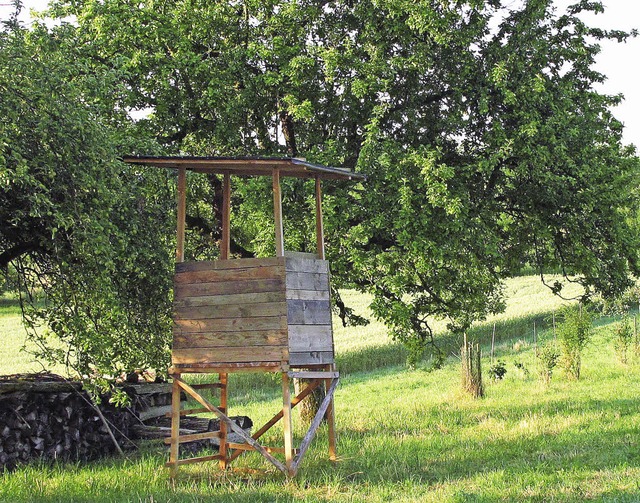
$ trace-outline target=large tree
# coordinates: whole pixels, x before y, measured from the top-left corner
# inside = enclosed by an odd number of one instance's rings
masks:
[[[604,78],[592,69],[599,38],[625,38],[627,34],[590,29],[579,18],[580,11],[601,11],[601,3],[581,1],[564,13],[554,13],[551,0],[502,1],[367,0],[285,1],[279,0],[197,1],[59,0],[50,15],[75,17],[75,24],[55,28],[77,48],[77,57],[99,75],[117,75],[120,80],[108,102],[118,109],[150,109],[150,115],[135,126],[164,145],[165,151],[204,155],[229,154],[296,154],[314,161],[353,168],[369,174],[368,183],[359,187],[334,186],[327,193],[327,232],[335,286],[351,286],[374,294],[373,310],[417,355],[433,337],[428,320],[445,316],[458,331],[502,306],[501,281],[528,263],[541,272],[556,267],[588,289],[615,296],[638,271],[638,239],[628,222],[636,207],[629,188],[636,186],[638,163],[633,150],[621,144],[621,127],[609,110],[620,98],[599,94],[593,86]],[[267,252],[272,244],[260,225],[268,218],[268,201],[256,202],[262,183],[237,183],[234,206],[235,252],[242,255]],[[216,177],[193,179],[191,188],[209,198],[210,206],[190,206],[188,222],[210,242],[218,236],[216,201],[221,189]],[[295,216],[306,203],[301,182],[287,186],[285,210]],[[285,232],[289,246],[312,249],[313,236],[306,224],[301,231]],[[205,247],[192,246],[191,256],[202,254]],[[549,285],[559,293],[561,282]]]
[[[68,365],[79,374],[96,378],[144,365],[168,361],[168,342],[170,335],[169,298],[173,232],[170,214],[172,186],[161,171],[143,176],[117,160],[121,150],[140,144],[131,128],[123,130],[123,113],[111,109],[104,92],[111,96],[116,85],[113,73],[95,71],[84,63],[61,27],[54,35],[41,25],[27,30],[14,19],[4,24],[0,33],[0,237],[0,269],[20,293],[27,325],[44,358]],[[146,148],[153,148],[153,142],[145,142]],[[49,330],[56,336],[51,344]]]

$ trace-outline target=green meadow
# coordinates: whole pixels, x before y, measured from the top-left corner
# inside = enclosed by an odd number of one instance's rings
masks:
[[[486,397],[475,400],[461,392],[460,362],[455,353],[460,341],[447,334],[443,323],[438,325],[439,336],[449,355],[443,368],[432,372],[428,354],[417,370],[405,369],[406,352],[387,336],[384,326],[374,320],[366,327],[335,327],[335,341],[341,380],[336,397],[339,460],[334,464],[327,459],[326,431],[321,428],[296,478],[290,481],[256,454],[245,454],[226,472],[221,472],[215,463],[182,466],[173,485],[165,468],[166,448],[150,441],[123,456],[86,463],[31,464],[0,475],[0,502],[189,502],[212,501],[337,502],[574,501],[640,501],[640,360],[634,353],[627,364],[620,363],[614,348],[614,330],[619,320],[604,317],[595,324],[594,336],[583,356],[581,380],[571,382],[557,369],[548,385],[540,379],[535,345],[553,341],[553,315],[562,305],[535,277],[510,279],[505,288],[509,300],[506,312],[474,327],[470,336],[482,344]],[[230,413],[250,416],[258,426],[279,410],[279,381],[267,375],[233,376],[230,392]],[[3,338],[0,374],[38,370],[20,349],[25,343],[17,308],[5,303],[0,306],[0,332]],[[495,325],[494,361],[503,361],[507,370],[503,380],[491,381],[488,376]],[[344,299],[361,314],[367,314],[367,296],[345,291]],[[277,429],[264,441],[269,446],[279,442]],[[305,431],[296,424],[298,442]]]

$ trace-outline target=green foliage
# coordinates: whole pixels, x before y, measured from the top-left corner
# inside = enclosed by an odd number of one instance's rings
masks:
[[[543,381],[548,384],[552,377],[553,371],[556,367],[560,359],[561,355],[555,342],[556,341],[543,344],[539,347],[536,355],[537,357],[539,368],[539,373]]]
[[[491,379],[495,381],[502,380],[507,372],[506,363],[502,361],[498,360],[498,361],[489,367],[488,374]]]
[[[338,0],[331,3],[246,0],[240,3],[173,0],[130,2],[121,0],[55,0],[51,17],[74,17],[47,32],[41,26],[33,30],[46,43],[62,46],[60,52],[27,43],[24,50],[55,57],[41,63],[55,83],[40,81],[41,89],[55,89],[54,98],[43,95],[40,102],[69,110],[75,129],[62,120],[55,144],[78,150],[76,157],[91,156],[98,146],[109,151],[95,156],[94,162],[72,164],[97,169],[105,159],[114,159],[114,141],[121,153],[152,152],[160,144],[164,152],[202,155],[300,155],[319,163],[341,165],[370,175],[366,185],[326,184],[326,251],[332,264],[334,288],[355,288],[371,294],[373,316],[385,322],[397,340],[409,347],[412,361],[434,342],[433,319],[444,319],[458,335],[472,323],[504,308],[501,282],[527,264],[539,271],[562,270],[564,280],[548,284],[557,294],[565,291],[568,277],[585,287],[585,295],[600,290],[608,298],[619,294],[629,285],[629,273],[640,273],[638,235],[629,217],[637,214],[637,199],[630,190],[637,185],[638,160],[633,149],[621,145],[621,125],[609,110],[621,98],[601,95],[594,88],[604,78],[591,68],[601,39],[625,39],[628,34],[587,27],[578,14],[602,9],[598,2],[581,2],[564,14],[555,15],[551,0],[525,2]],[[268,180],[234,181],[232,253],[242,256],[271,254],[273,250]],[[215,176],[190,177],[189,190],[187,257],[215,258],[214,243],[219,238],[220,182]],[[168,211],[155,227],[142,218],[142,228],[156,236],[124,241],[114,256],[148,242],[148,252],[164,255],[151,260],[150,284],[137,287],[140,293],[126,311],[145,321],[156,311],[166,329],[167,298],[162,293],[168,280],[170,246],[158,245]],[[285,247],[304,251],[314,250],[309,191],[302,180],[288,181],[284,187]],[[137,215],[117,220],[118,233],[108,219],[92,227],[91,239],[129,236]],[[98,284],[98,277],[82,292],[103,312],[120,303],[110,287]],[[107,327],[92,329],[95,336],[109,332],[105,347],[123,339],[124,315],[107,316]],[[62,234],[75,227],[78,214],[64,213],[50,229]],[[106,176],[113,194],[129,191],[124,181],[132,172],[121,167],[122,177]],[[119,266],[102,275],[101,282],[115,277],[122,286],[136,275]],[[42,194],[43,179],[20,176],[26,194]],[[151,114],[134,124],[126,117],[126,110],[150,110]],[[95,309],[74,325],[97,324]],[[12,117],[22,109],[21,121],[29,110],[12,105],[2,111]],[[47,123],[26,125],[21,131],[45,131]],[[92,129],[108,129],[106,144]],[[57,165],[56,153],[43,160],[45,166]],[[167,189],[166,181],[156,180],[149,185]],[[48,217],[47,198],[38,215]],[[166,343],[155,345],[156,351],[166,351]],[[83,282],[70,282],[68,293]],[[15,68],[2,68],[16,78]],[[121,361],[127,350],[110,360]]]
[[[560,363],[566,374],[569,378],[577,380],[580,376],[582,353],[589,341],[592,335],[592,331],[593,315],[589,312],[587,308],[581,304],[565,307],[561,313],[561,320],[557,326],[557,335],[561,350]]]
[[[105,94],[111,94],[114,76],[111,72],[94,72],[67,36],[63,25],[56,34],[37,24],[28,31],[15,23],[0,31],[0,165],[0,265],[6,280],[19,292],[25,321],[39,356],[71,368],[80,376],[98,380],[132,368],[152,366],[164,371],[168,362],[170,323],[171,253],[174,225],[171,221],[171,184],[164,173],[140,173],[117,160],[123,149],[136,145],[135,131],[120,122],[119,111],[106,112]],[[138,141],[139,146],[152,147],[150,142]]]
[[[631,320],[629,315],[624,315],[618,325],[614,329],[614,344],[616,352],[620,361],[625,364],[628,363],[630,349],[634,346],[634,331],[632,325]]]

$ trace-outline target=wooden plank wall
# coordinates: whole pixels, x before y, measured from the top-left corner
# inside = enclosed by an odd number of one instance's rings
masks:
[[[172,362],[175,367],[201,366],[210,364],[214,366],[224,363],[278,363],[288,360],[287,315],[288,306],[285,297],[285,259],[281,257],[262,259],[242,259],[177,263],[174,290],[174,320]]]
[[[320,260],[309,254],[292,254],[286,253],[286,289],[289,349],[289,363],[293,366],[301,366],[334,363],[333,337],[331,319],[329,288],[329,272],[328,261]]]

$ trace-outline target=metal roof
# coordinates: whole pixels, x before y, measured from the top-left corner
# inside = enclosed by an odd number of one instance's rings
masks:
[[[356,180],[366,180],[366,176],[343,168],[329,167],[308,162],[304,159],[284,157],[279,158],[263,157],[204,157],[182,156],[124,156],[123,161],[131,164],[135,164],[168,168],[179,168],[183,167],[193,172],[222,174],[226,173],[242,176],[271,176],[274,169],[279,169],[281,176],[304,178],[312,178],[319,177],[323,179]]]

